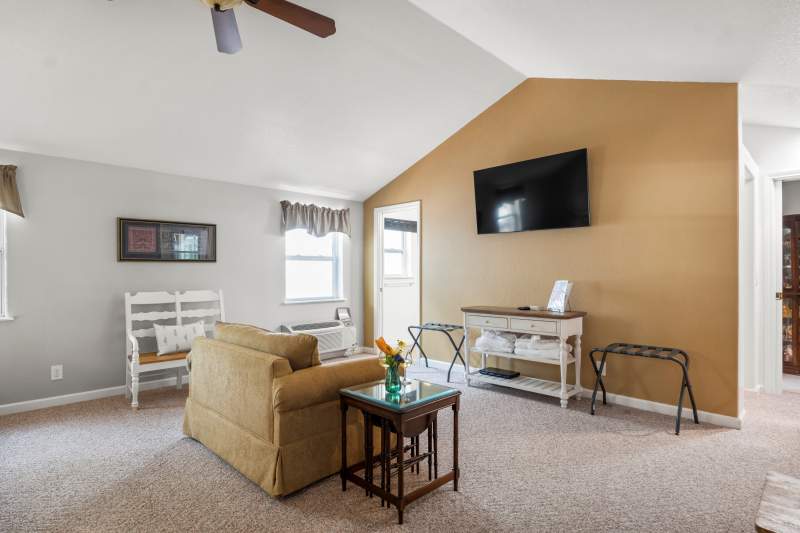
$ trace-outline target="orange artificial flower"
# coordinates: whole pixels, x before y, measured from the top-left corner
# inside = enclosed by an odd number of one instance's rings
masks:
[[[383,337],[381,337],[375,340],[375,344],[381,352],[387,355],[394,355],[394,351],[388,344]]]

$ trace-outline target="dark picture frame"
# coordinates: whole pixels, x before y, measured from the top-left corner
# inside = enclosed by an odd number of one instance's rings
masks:
[[[217,262],[216,224],[211,224],[125,218],[117,218],[117,260],[121,262],[129,261],[170,262]]]

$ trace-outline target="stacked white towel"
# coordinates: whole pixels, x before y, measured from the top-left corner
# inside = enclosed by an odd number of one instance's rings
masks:
[[[492,330],[485,330],[475,343],[475,347],[481,350],[491,352],[510,353],[514,353],[516,336],[510,333],[499,332]]]
[[[515,344],[514,353],[522,356],[553,359],[559,359],[560,355],[560,341],[557,339],[543,339],[536,335],[530,336],[524,335],[516,339]],[[567,345],[568,353],[572,353],[572,346]]]
[[[533,349],[537,343],[542,342],[540,335],[522,335],[517,337],[515,341],[515,347],[526,349]]]

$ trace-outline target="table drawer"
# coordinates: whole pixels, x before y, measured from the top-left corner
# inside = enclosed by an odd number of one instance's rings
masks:
[[[467,315],[467,325],[471,326],[503,328],[508,328],[508,319],[505,317],[480,315]]]
[[[517,330],[546,335],[558,335],[558,321],[533,319],[511,318],[510,323],[510,329]]]

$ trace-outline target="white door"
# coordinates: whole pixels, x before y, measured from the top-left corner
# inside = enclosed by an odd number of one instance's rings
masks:
[[[419,201],[375,209],[375,270],[376,275],[375,300],[375,337],[383,337],[392,345],[400,338],[410,343],[411,339],[407,329],[409,325],[420,325],[420,237],[421,227]]]

